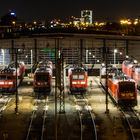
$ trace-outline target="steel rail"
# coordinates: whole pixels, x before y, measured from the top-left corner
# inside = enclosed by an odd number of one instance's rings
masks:
[[[82,95],[77,96],[74,96],[75,102],[77,106],[81,106],[77,103],[79,102],[83,102],[84,103],[84,107],[86,107],[87,105],[88,108],[88,100]],[[80,127],[81,131],[80,130],[81,134],[80,132],[80,138],[81,136],[80,140],[83,140],[83,120],[82,116],[85,112],[79,109],[77,109],[79,116],[80,123]],[[88,109],[87,107],[87,111],[91,118],[93,127],[94,140],[97,140],[97,134],[95,122],[92,114],[89,108]],[[78,97],[77,101],[76,99]]]
[[[36,102],[34,104],[35,108],[36,107],[33,111],[31,117],[31,119],[29,125],[28,132],[26,138],[26,140],[29,140],[30,139],[30,135],[31,133],[34,120],[35,117],[37,113],[38,110],[39,112],[39,107],[37,99]],[[47,113],[46,108],[48,99],[46,100],[45,98],[45,105],[42,106],[44,106],[43,109],[44,109],[42,119],[42,125],[41,129],[40,140],[43,140],[44,138],[44,132],[45,128],[46,116]]]

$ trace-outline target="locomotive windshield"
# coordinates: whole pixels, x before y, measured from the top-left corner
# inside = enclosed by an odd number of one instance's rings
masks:
[[[36,75],[36,81],[48,81],[49,79],[48,75]]]
[[[12,76],[1,75],[0,78],[0,80],[7,80],[16,79],[14,78],[16,77]]]
[[[82,80],[84,80],[84,75],[79,75],[79,79]]]
[[[125,83],[121,84],[120,82],[119,87],[119,91],[125,93],[135,92],[135,83]]]
[[[78,78],[78,75],[72,75],[72,79],[75,80],[79,79]]]
[[[84,80],[84,75],[72,75],[72,79],[75,80]]]

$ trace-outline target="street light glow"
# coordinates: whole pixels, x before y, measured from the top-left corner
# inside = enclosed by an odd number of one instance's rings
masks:
[[[104,67],[105,65],[105,63],[102,63],[101,66]]]
[[[118,50],[116,49],[114,49],[114,53],[117,53]]]
[[[91,55],[91,52],[89,52],[89,55]]]
[[[1,49],[3,58],[3,67],[4,69],[5,59],[5,53],[4,49]]]
[[[134,60],[134,63],[137,64],[139,62],[136,60]]]
[[[116,49],[114,49],[114,64],[116,64],[116,54],[118,50]]]

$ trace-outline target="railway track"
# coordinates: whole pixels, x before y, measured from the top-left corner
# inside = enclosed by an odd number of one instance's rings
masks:
[[[33,140],[31,139],[39,140],[43,140],[44,138],[45,126],[47,113],[48,107],[48,96],[45,98],[47,99],[41,100],[36,99],[34,104],[34,108],[31,116],[31,119],[29,124],[28,131],[26,136],[26,140]]]
[[[0,99],[0,115],[1,117],[2,113],[6,108],[8,104],[11,100],[12,98],[9,96],[2,96]]]
[[[89,106],[88,101],[83,95],[75,95],[74,98],[76,104],[76,108],[78,112],[79,116],[80,126],[81,131],[80,132],[80,140],[97,140],[97,133],[95,123],[94,118],[91,111],[91,107]]]
[[[125,120],[128,133],[131,140],[136,140],[140,139],[140,134],[139,136],[140,128],[140,117],[133,108],[129,107],[125,108],[120,108],[120,112],[121,111],[123,115]]]
[[[139,135],[140,129],[140,117],[132,107],[130,107],[118,106],[116,102],[112,97],[111,100],[112,98],[112,103],[118,107],[119,107],[120,110],[123,115],[123,117],[125,121],[125,126],[129,136],[130,140],[136,140],[140,139],[140,133]],[[101,85],[105,92],[105,90],[106,90],[104,85],[101,83]]]

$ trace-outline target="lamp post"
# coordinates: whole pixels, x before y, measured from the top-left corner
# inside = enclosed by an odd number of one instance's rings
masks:
[[[15,57],[16,71],[16,87],[14,88],[16,88],[15,92],[16,98],[16,103],[15,112],[18,116],[18,93],[17,80],[18,80],[17,77],[18,79],[17,73],[17,69],[18,65],[17,67],[17,61],[18,49],[16,49],[15,52]]]
[[[130,58],[128,57],[130,56],[126,55],[126,59]]]
[[[105,51],[105,69],[106,69],[105,73],[106,71],[105,76],[105,80],[106,78],[105,83],[106,97],[106,109],[105,113],[108,114],[109,113],[108,104],[108,54],[107,56],[108,52],[108,48],[106,47],[104,51]]]
[[[106,83],[105,83],[105,87],[107,87],[105,88],[106,89],[106,111],[105,112],[107,114],[109,113],[109,109],[108,109],[108,64],[107,64],[107,56],[106,56],[106,63],[105,63],[105,67],[106,67],[106,74],[105,74],[106,75]],[[106,54],[107,55],[107,54]]]
[[[19,114],[18,109],[18,84],[17,86],[18,82],[18,76],[17,72],[18,64],[18,54],[23,54],[25,45],[24,44],[23,42],[22,47],[24,48],[12,48],[12,50],[10,49],[9,53],[12,54],[16,55],[15,56],[15,61],[16,73],[16,77],[15,81],[16,79],[15,84],[15,114],[18,115]]]
[[[33,58],[33,53],[31,48],[31,76],[32,74],[32,70]]]
[[[86,63],[88,63],[88,48],[86,51]]]
[[[25,56],[26,60],[26,64],[28,65],[28,55]]]
[[[116,57],[117,49],[114,49],[114,65],[116,65]]]
[[[1,49],[3,58],[2,57],[3,63],[3,67],[4,69],[5,59],[5,53],[4,49]]]
[[[96,65],[96,59],[95,55],[91,56],[93,57],[93,61]],[[95,61],[94,62],[94,60],[95,60]]]

